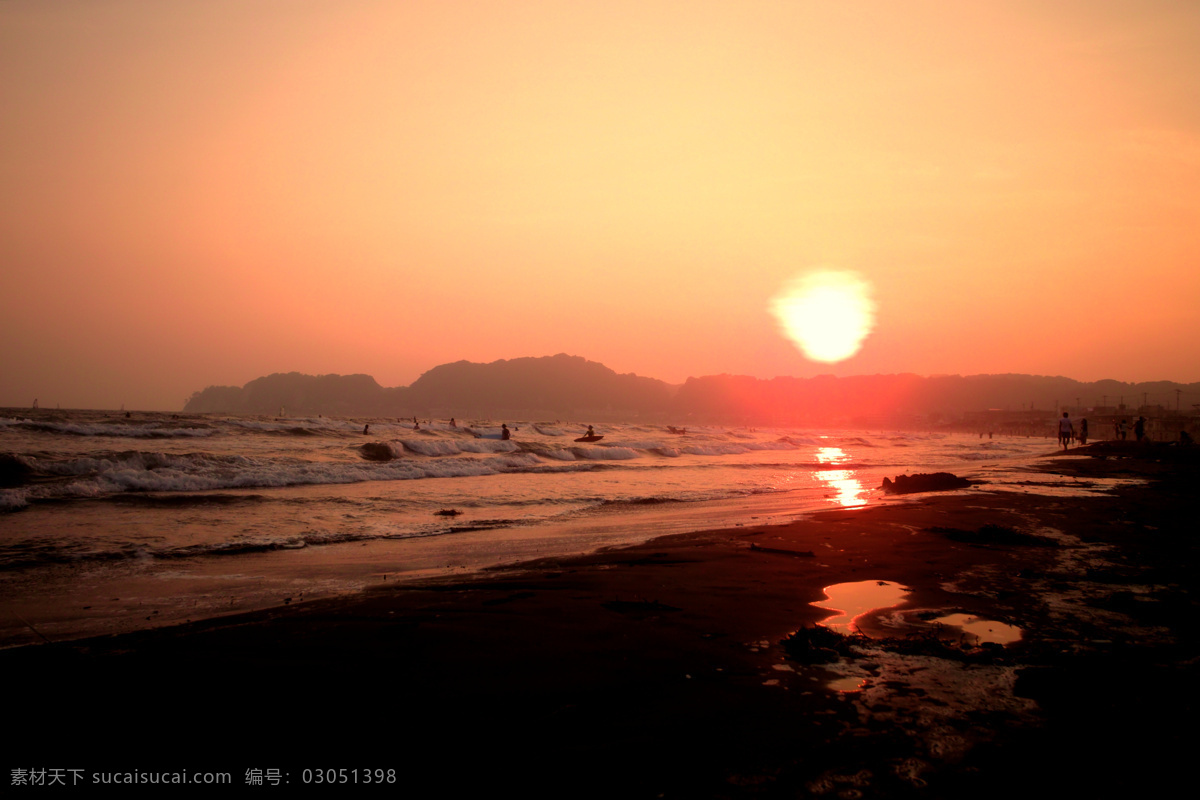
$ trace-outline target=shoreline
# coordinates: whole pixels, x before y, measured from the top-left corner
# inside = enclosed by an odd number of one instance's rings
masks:
[[[678,534],[628,547],[417,583],[119,636],[0,650],[0,664],[23,693],[14,712],[28,721],[27,735],[10,753],[10,767],[171,763],[194,769],[265,769],[318,767],[382,767],[441,781],[441,790],[472,783],[573,796],[619,791],[628,796],[838,796],[847,790],[885,797],[1002,793],[1060,780],[1060,787],[1146,785],[1180,774],[1190,736],[1172,733],[1180,712],[1196,705],[1195,560],[1189,492],[1198,471],[1195,455],[1172,448],[1116,447],[1102,443],[1044,459],[1048,475],[1145,478],[1155,483],[1083,498],[995,492],[925,494],[911,502],[813,513],[793,522]],[[887,580],[912,588],[901,607],[859,621],[869,637],[838,638],[817,661],[780,643],[833,613],[812,605],[832,583]],[[949,630],[933,630],[929,615],[955,610],[1021,628],[1023,639],[1009,646],[976,646]],[[116,713],[135,723],[131,739],[118,741],[106,734]],[[989,525],[1041,539],[988,539]],[[857,691],[830,690],[830,681],[848,679]]]

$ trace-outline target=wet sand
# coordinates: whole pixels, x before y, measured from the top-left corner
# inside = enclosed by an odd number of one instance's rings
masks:
[[[972,491],[918,495],[908,504],[816,513],[795,523],[671,536],[633,547],[404,586],[126,635],[0,651],[16,744],[7,749],[6,768],[227,771],[243,786],[247,769],[279,769],[288,786],[303,785],[307,769],[375,770],[395,770],[396,785],[411,796],[443,795],[466,789],[575,797],[948,797],[1155,790],[1187,777],[1197,690],[1196,526],[1192,495],[1200,460],[1173,447],[1145,448],[1102,444],[1044,460],[1048,479],[1144,478],[1150,483],[1090,497]],[[900,607],[857,620],[866,637],[807,633],[833,611],[814,607],[828,585],[883,580],[912,588]],[[1021,629],[1019,642],[989,646],[931,620],[957,611]]]

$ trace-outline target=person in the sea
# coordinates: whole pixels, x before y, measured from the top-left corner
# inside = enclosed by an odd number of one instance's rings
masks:
[[[456,422],[454,417],[450,418],[450,423],[449,423],[451,427],[457,427]]]
[[[363,434],[363,435],[367,435],[369,431],[369,423],[364,425]]]
[[[1062,445],[1064,450],[1068,449],[1070,440],[1073,436],[1074,432],[1072,423],[1069,417],[1068,412],[1064,411],[1058,425],[1059,436],[1059,440]]]
[[[587,431],[585,435],[587,438],[591,438],[595,436],[594,430],[592,425],[588,425]]]
[[[1078,439],[1081,446],[1086,445],[1088,436],[1088,423],[1086,418],[1082,418],[1080,422]]]
[[[502,423],[501,439],[505,440],[509,440],[511,437],[511,433],[508,428],[506,424]]]

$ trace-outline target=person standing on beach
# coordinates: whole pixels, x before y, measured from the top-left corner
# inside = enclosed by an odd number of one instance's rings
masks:
[[[1140,415],[1135,424],[1134,429],[1136,441],[1141,442],[1144,440],[1145,434],[1145,418]]]
[[[1079,438],[1079,442],[1081,446],[1086,445],[1088,436],[1088,423],[1085,417],[1080,421]]]
[[[1073,436],[1073,426],[1067,412],[1064,411],[1062,417],[1059,421],[1059,438],[1064,450],[1068,449],[1070,440]]]

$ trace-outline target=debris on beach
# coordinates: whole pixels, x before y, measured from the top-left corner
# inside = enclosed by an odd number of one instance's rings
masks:
[[[802,663],[819,664],[836,662],[843,656],[850,656],[849,645],[852,638],[823,627],[817,626],[810,628],[800,628],[783,639],[780,643],[789,658]]]
[[[954,541],[970,544],[1038,546],[1045,547],[1057,547],[1058,543],[1046,537],[1021,532],[1009,527],[992,524],[985,524],[975,531],[947,527],[935,526],[928,528],[929,532],[941,534]]]

